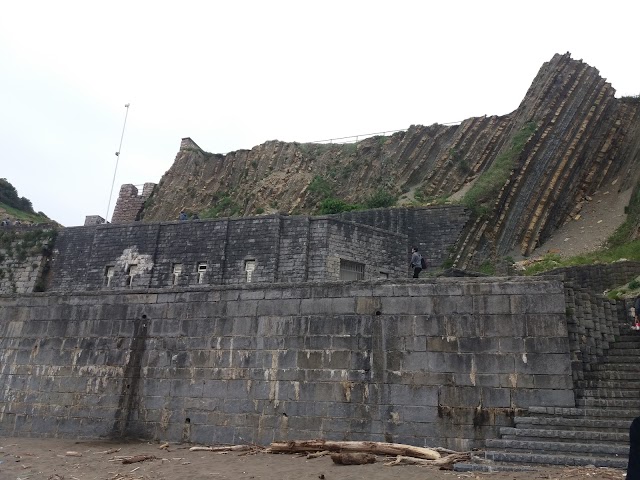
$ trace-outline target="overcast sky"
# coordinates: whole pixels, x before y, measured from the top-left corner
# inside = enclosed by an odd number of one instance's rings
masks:
[[[598,69],[620,95],[640,94],[640,66],[637,36],[640,2],[549,0],[531,2],[482,0],[411,1],[407,0],[241,1],[34,1],[4,1],[0,13],[0,177],[5,177],[39,210],[66,226],[82,225],[86,214],[106,215],[127,103],[129,110],[109,214],[110,219],[121,183],[157,182],[174,161],[182,137],[190,137],[205,151],[220,153],[250,148],[272,139],[303,142],[409,128],[411,124],[450,123],[474,116],[506,114],[516,109],[543,63],[557,53],[569,52]]]

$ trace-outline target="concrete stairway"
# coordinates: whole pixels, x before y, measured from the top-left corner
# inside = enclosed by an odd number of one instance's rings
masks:
[[[589,372],[585,372],[585,379],[576,383],[576,408],[530,407],[526,416],[515,417],[515,427],[500,428],[501,439],[486,440],[486,458],[493,461],[561,465],[587,465],[604,466],[625,469],[627,465],[629,447],[628,434],[631,421],[640,414],[640,332],[630,332],[616,338],[605,357]]]

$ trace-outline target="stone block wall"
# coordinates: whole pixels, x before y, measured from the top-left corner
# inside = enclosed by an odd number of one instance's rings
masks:
[[[51,288],[58,291],[78,291],[130,287],[162,287],[204,284],[248,284],[248,263],[252,268],[251,283],[268,283],[340,280],[340,273],[335,267],[342,259],[365,263],[365,278],[377,278],[383,270],[390,278],[407,277],[406,236],[330,217],[292,217],[275,215],[234,219],[112,225],[67,228],[61,231],[54,253]]]
[[[574,407],[563,285],[558,278],[455,279],[405,280],[284,285],[246,285],[67,294],[50,293],[0,297],[0,435],[90,437],[132,436],[151,439],[204,443],[268,443],[275,440],[322,438],[341,440],[374,440],[465,449],[482,446],[485,439],[497,437],[499,425],[511,425],[513,416],[527,406]]]
[[[449,257],[451,250],[458,240],[469,218],[469,212],[462,206],[436,206],[434,207],[402,208],[380,209],[346,212],[338,214],[340,218],[377,227],[395,232],[406,234],[408,238],[407,252],[409,252],[412,245],[418,246],[419,250],[427,261],[429,269],[441,268],[443,264]]]
[[[564,276],[565,280],[575,287],[582,288],[586,288],[594,292],[602,294],[607,290],[622,286],[640,275],[640,262],[632,261],[620,261],[610,264],[603,264],[585,265],[560,268],[547,272],[547,274]]]
[[[640,262],[622,261],[611,264],[603,264],[568,267],[554,270],[548,274],[561,275],[564,279],[569,339],[572,357],[573,380],[584,380],[584,372],[591,371],[595,365],[606,355],[610,345],[618,335],[627,333],[631,324],[629,310],[634,300],[615,300],[606,298],[605,291],[625,285],[640,274]]]
[[[45,277],[49,268],[49,255],[57,233],[56,229],[52,227],[32,226],[15,226],[0,228],[0,293],[15,293],[19,294],[45,290]]]

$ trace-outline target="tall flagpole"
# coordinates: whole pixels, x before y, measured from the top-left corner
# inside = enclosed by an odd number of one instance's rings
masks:
[[[121,151],[122,144],[125,130],[126,124],[130,103],[124,105],[126,109],[125,117],[119,146],[118,151],[115,152],[116,158],[116,162],[109,199],[106,216],[105,217],[105,222],[108,223],[108,217],[110,208],[110,204],[112,199],[113,190],[115,182],[118,165],[119,158]]]

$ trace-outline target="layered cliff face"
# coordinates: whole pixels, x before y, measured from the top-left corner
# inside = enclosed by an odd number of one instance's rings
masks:
[[[353,204],[362,203],[381,192],[398,199],[398,204],[423,203],[431,201],[461,201],[473,209],[473,216],[457,246],[455,265],[465,268],[485,258],[507,256],[514,248],[527,255],[556,229],[579,212],[586,198],[603,187],[618,192],[635,186],[640,158],[640,104],[637,98],[616,99],[612,88],[596,69],[567,55],[558,55],[543,65],[518,109],[508,115],[468,119],[456,126],[415,126],[387,137],[372,137],[355,144],[305,144],[270,141],[252,149],[217,155],[204,152],[191,140],[185,139],[173,165],[163,177],[142,212],[144,220],[175,219],[181,209],[211,216],[246,215],[265,212],[317,213],[321,200],[334,198]]]

